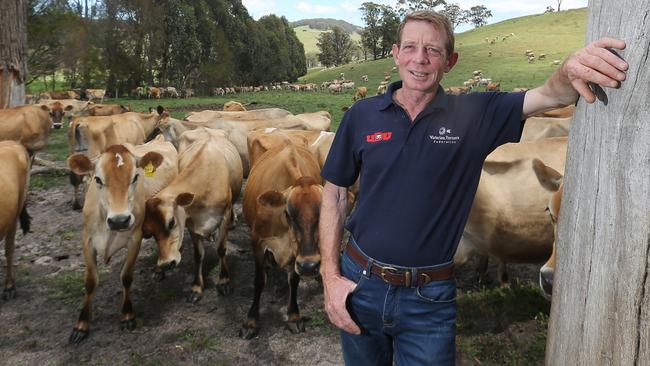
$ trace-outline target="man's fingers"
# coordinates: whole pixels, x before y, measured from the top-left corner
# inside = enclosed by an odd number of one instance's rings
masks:
[[[604,48],[613,48],[621,50],[625,49],[626,45],[626,44],[623,40],[607,37],[596,40],[592,43],[597,47]]]
[[[587,83],[582,80],[574,80],[573,79],[572,84],[574,88],[584,99],[587,103],[591,103],[595,102],[596,98],[594,94],[590,88],[589,87]]]

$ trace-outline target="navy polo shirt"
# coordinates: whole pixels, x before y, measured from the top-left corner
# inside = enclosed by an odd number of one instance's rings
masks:
[[[321,174],[324,179],[338,186],[349,187],[360,177],[360,186],[355,209],[346,226],[361,249],[375,260],[399,266],[429,266],[451,261],[464,229],[477,188],[483,163],[487,155],[501,144],[519,141],[523,126],[521,119],[525,93],[473,93],[456,96],[445,94],[440,85],[434,98],[412,123],[405,110],[393,101],[393,92],[401,87],[401,80],[390,85],[385,94],[359,101],[346,112],[339,127]]]

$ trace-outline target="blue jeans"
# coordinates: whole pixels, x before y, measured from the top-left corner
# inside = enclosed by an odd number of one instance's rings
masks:
[[[433,281],[419,287],[407,287],[392,285],[385,282],[378,276],[370,272],[368,268],[363,268],[344,252],[341,258],[342,275],[358,284],[347,300],[347,308],[353,320],[358,324],[362,331],[361,335],[354,335],[341,330],[341,341],[345,364],[351,366],[374,365],[401,365],[405,366],[422,365],[455,365],[456,304],[456,288],[455,279],[440,281]]]

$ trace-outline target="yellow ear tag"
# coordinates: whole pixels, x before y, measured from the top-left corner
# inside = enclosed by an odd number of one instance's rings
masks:
[[[145,176],[148,177],[152,177],[154,176],[155,168],[152,163],[151,160],[144,168]]]

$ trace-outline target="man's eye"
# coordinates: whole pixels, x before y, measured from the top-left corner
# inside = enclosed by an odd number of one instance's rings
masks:
[[[428,48],[427,51],[430,55],[437,57],[440,57],[442,55],[441,51],[435,48]]]

